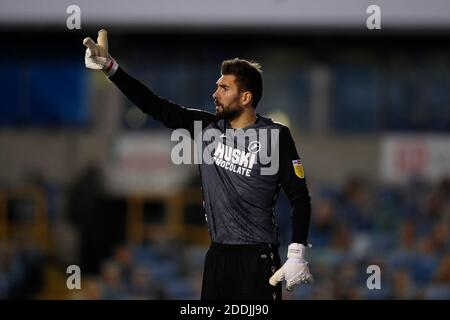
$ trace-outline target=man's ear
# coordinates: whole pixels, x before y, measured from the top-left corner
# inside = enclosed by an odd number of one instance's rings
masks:
[[[252,93],[250,91],[246,91],[242,93],[241,97],[241,101],[243,105],[247,105],[251,103],[252,99]]]

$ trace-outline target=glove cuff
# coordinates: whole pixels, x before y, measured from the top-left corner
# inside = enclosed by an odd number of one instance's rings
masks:
[[[311,247],[313,247],[310,245],[306,246],[302,244],[296,243],[291,243],[288,248],[288,252],[287,257],[290,258],[299,259],[304,261],[306,248]]]
[[[112,76],[117,71],[118,67],[118,65],[116,61],[110,56],[103,70],[106,75],[108,78]]]

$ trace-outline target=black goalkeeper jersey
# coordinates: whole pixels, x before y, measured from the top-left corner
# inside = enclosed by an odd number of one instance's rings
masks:
[[[219,118],[212,113],[184,107],[156,95],[142,83],[132,77],[119,67],[115,74],[109,78],[131,101],[145,113],[172,129],[185,129],[196,142],[200,172],[202,181],[203,203],[210,236],[213,242],[225,244],[253,244],[262,243],[279,244],[279,229],[275,222],[274,206],[281,186],[286,193],[292,207],[292,242],[306,244],[311,212],[310,197],[302,165],[293,140],[287,127],[268,118],[258,115],[255,123],[243,129],[233,129],[227,119]]]

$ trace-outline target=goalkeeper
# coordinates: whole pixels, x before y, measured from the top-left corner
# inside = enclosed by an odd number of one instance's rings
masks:
[[[262,94],[262,72],[259,64],[238,58],[222,62],[221,75],[216,84],[216,90],[212,95],[216,108],[215,114],[195,109],[186,108],[156,95],[147,87],[124,71],[109,54],[106,30],[99,30],[97,44],[89,37],[82,42],[86,47],[85,62],[86,68],[100,70],[142,111],[172,129],[185,128],[194,138],[194,122],[200,122],[202,131],[213,129],[221,133],[220,138],[212,141],[202,141],[202,150],[211,149],[215,160],[211,163],[202,162],[199,166],[202,182],[203,204],[209,232],[212,241],[205,259],[201,298],[205,300],[230,299],[249,299],[280,300],[282,296],[282,281],[286,280],[286,289],[291,292],[298,284],[313,281],[304,255],[309,247],[307,241],[311,209],[309,193],[300,159],[288,128],[256,113],[256,109]],[[279,229],[275,222],[274,207],[281,186],[285,192],[292,207],[292,241],[288,248],[287,260],[282,266],[279,254]],[[262,174],[264,165],[254,158],[260,148],[262,132],[278,131],[276,149],[265,153],[278,152],[279,168],[274,174]],[[230,136],[230,131],[237,139],[251,129],[257,133],[252,140],[239,145]]]

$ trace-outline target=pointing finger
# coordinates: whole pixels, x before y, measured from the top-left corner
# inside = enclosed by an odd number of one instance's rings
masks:
[[[108,52],[108,45],[107,32],[105,29],[101,29],[98,33],[97,41],[99,49],[100,49],[99,55],[102,56],[106,57],[106,56]]]

